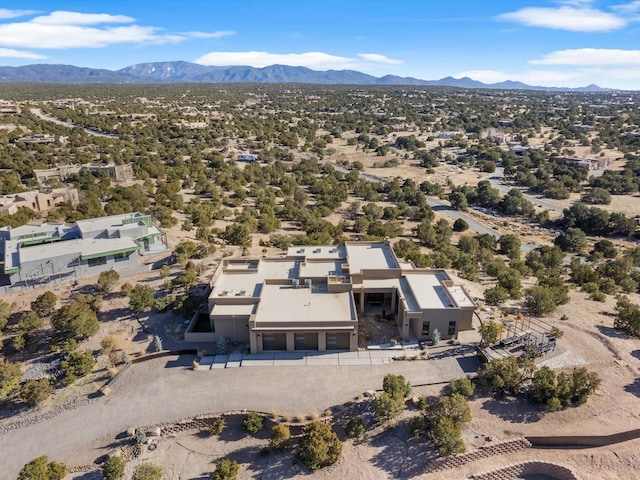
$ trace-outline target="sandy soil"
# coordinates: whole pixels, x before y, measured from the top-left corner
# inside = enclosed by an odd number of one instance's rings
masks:
[[[527,402],[510,398],[500,399],[478,396],[471,401],[473,420],[464,428],[463,437],[469,450],[526,435],[605,435],[640,427],[640,386],[637,380],[640,367],[640,339],[629,338],[613,329],[613,317],[603,312],[612,311],[615,301],[610,296],[604,304],[589,301],[582,292],[572,290],[570,303],[560,307],[556,313],[543,319],[565,331],[556,351],[541,360],[554,367],[567,368],[582,366],[599,373],[603,385],[585,405],[550,414]],[[424,474],[425,463],[436,456],[425,440],[409,438],[404,426],[395,428],[373,427],[361,441],[345,440],[342,459],[335,465],[315,473],[311,477],[322,479],[346,478],[361,480],[388,478],[457,479],[499,468],[505,465],[531,460],[549,461],[569,467],[582,479],[634,479],[640,466],[639,440],[602,448],[577,450],[567,449],[552,450],[532,449],[476,461],[459,468],[435,474]],[[185,433],[173,438],[162,438],[153,452],[145,451],[141,457],[128,465],[129,471],[143,461],[151,461],[163,466],[169,479],[205,479],[214,468],[217,460],[228,456],[241,464],[239,479],[259,479],[306,478],[310,473],[295,461],[295,448],[284,453],[274,452],[265,457],[260,456],[259,450],[268,444],[267,432],[255,438],[243,434],[230,423],[228,431],[218,439],[196,432]],[[415,395],[438,395],[441,386],[415,388]],[[75,479],[89,480],[88,474],[76,474]],[[569,320],[559,320],[564,313]],[[109,444],[112,439],[104,439],[103,444]],[[409,408],[407,415],[416,414]]]

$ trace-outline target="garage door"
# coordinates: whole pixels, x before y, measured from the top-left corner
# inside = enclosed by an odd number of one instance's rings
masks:
[[[286,333],[262,333],[263,343],[263,350],[286,350]]]
[[[350,350],[350,332],[341,332],[339,333],[326,333],[326,344],[327,350]]]
[[[295,350],[318,350],[318,334],[315,332],[312,333],[306,332],[302,333],[295,333]]]

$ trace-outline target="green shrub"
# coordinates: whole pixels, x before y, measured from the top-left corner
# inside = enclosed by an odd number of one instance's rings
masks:
[[[342,443],[337,436],[332,430],[330,425],[322,423],[316,421],[310,424],[304,429],[304,433],[300,440],[299,447],[300,448],[299,455],[301,462],[311,470],[315,471],[321,468],[334,464],[339,460],[342,450]]]
[[[264,417],[257,412],[252,411],[247,414],[245,418],[242,422],[242,430],[252,434],[256,433],[262,429],[264,424]]]
[[[280,450],[284,449],[291,436],[290,430],[288,426],[282,424],[278,424],[273,427],[271,431],[270,442],[271,447]]]
[[[227,459],[223,459],[217,462],[215,471],[210,476],[211,480],[236,480],[239,471],[238,462]]]
[[[208,433],[212,436],[221,434],[225,427],[226,423],[225,419],[221,417],[222,418],[216,418],[211,421],[207,429]]]
[[[135,468],[133,475],[132,480],[162,480],[163,474],[163,469],[159,466],[155,465],[151,463],[144,463]]]
[[[475,390],[475,386],[471,380],[471,379],[465,377],[463,378],[455,379],[450,381],[449,387],[451,394],[456,393],[462,395],[467,398],[469,398],[473,395]]]
[[[373,400],[373,406],[374,416],[378,422],[385,422],[390,421],[397,417],[404,409],[404,399],[397,396],[393,396],[386,392],[384,392]]]
[[[355,438],[360,437],[365,434],[366,429],[364,419],[359,416],[350,419],[346,426],[346,433],[349,438]]]
[[[104,480],[120,480],[124,476],[126,461],[123,457],[119,456],[113,456],[108,458],[105,462],[102,467],[102,474]]]
[[[61,363],[61,368],[65,375],[65,382],[69,384],[73,383],[77,378],[85,375],[91,371],[95,365],[95,360],[91,351],[87,350],[83,352],[79,351],[70,353]]]
[[[49,462],[47,456],[41,456],[34,459],[25,465],[19,473],[18,480],[62,480],[67,474],[67,469],[66,464],[54,462]]]
[[[430,430],[430,437],[440,455],[446,456],[459,453],[463,453],[466,449],[461,436],[461,425],[458,423],[446,417],[442,417],[437,420]]]
[[[45,400],[51,395],[53,388],[49,380],[45,378],[38,380],[29,380],[23,385],[20,392],[20,396],[24,402],[31,406],[37,406]]]

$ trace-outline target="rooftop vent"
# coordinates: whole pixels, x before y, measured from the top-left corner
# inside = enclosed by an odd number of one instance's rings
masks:
[[[312,286],[312,279],[305,279],[305,288],[311,288]]]

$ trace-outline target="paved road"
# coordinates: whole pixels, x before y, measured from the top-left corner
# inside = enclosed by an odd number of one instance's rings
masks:
[[[430,196],[426,196],[427,204],[433,208],[433,210],[442,212],[454,221],[460,218],[464,219],[468,224],[470,229],[478,233],[485,234],[489,234],[494,235],[497,239],[501,236],[500,232],[478,221],[466,213],[455,210],[447,203],[441,200],[437,197]],[[367,181],[374,183],[384,183],[386,180],[380,178],[375,176],[369,175],[359,172],[359,177]],[[352,171],[341,166],[329,163],[334,169],[343,173],[348,173]]]
[[[508,193],[514,186],[502,184],[502,181],[504,177],[504,167],[497,167],[495,172],[486,177],[493,187],[503,192]],[[534,204],[546,209],[562,212],[566,208],[546,199],[531,195],[523,192],[523,197]]]
[[[465,212],[455,210],[447,203],[436,197],[430,196],[426,196],[427,203],[433,210],[441,212],[454,221],[461,218],[467,222],[469,229],[477,233],[484,234],[488,234],[492,235],[498,239],[501,237],[501,233],[497,230],[481,222]],[[382,183],[386,180],[359,172],[359,177],[373,183]],[[522,244],[521,249],[525,254],[538,248],[538,245],[528,244]],[[335,170],[349,174],[350,170],[338,165],[330,164]],[[513,219],[508,220],[513,222]]]
[[[97,439],[105,438],[107,444],[118,434],[132,427],[167,422],[199,414],[244,409],[295,414],[321,412],[328,407],[349,401],[364,391],[381,388],[383,378],[387,373],[402,374],[414,385],[444,382],[477,371],[479,360],[472,354],[459,358],[451,356],[423,361],[400,361],[387,365],[355,366],[299,366],[253,367],[200,371],[193,371],[191,367],[193,356],[165,357],[134,365],[117,381],[108,397],[102,397],[92,404],[69,411],[37,424],[0,435],[0,451],[3,457],[0,478],[13,479],[25,463],[39,455],[46,455],[53,459],[76,464],[88,464],[107,452],[90,449]]]
[[[69,121],[63,121],[57,118],[44,114],[41,109],[31,108],[30,111],[35,115],[41,119],[47,121],[63,126],[71,128],[79,127],[83,129],[87,134],[100,137],[117,139],[119,136],[104,133],[91,129],[77,125]]]

